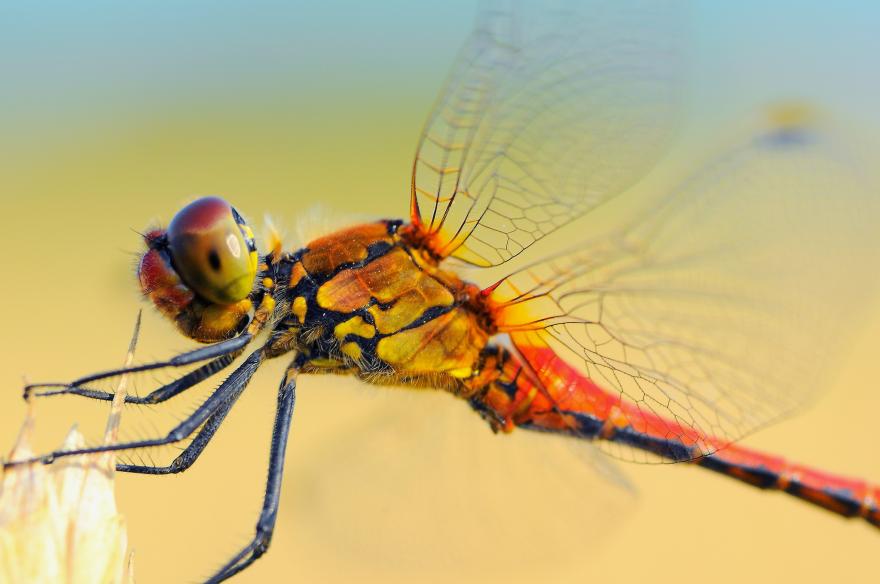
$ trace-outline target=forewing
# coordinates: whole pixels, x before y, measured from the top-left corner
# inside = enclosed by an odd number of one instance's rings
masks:
[[[479,266],[499,265],[563,224],[596,207],[636,182],[649,170],[662,151],[676,120],[680,69],[676,40],[680,37],[682,13],[676,2],[608,1],[554,7],[551,2],[531,11],[487,8],[462,51],[421,136],[413,170],[411,220],[431,249],[441,257],[452,256]]]
[[[842,145],[818,129],[788,125],[754,135],[714,161],[647,212],[639,214],[624,229],[518,272],[499,285],[492,294],[499,325],[520,348],[550,346],[564,362],[578,367],[583,374],[621,403],[630,427],[695,445],[705,454],[799,408],[825,386],[865,308],[875,296],[880,250],[878,192],[865,186]],[[550,384],[553,371],[538,372]],[[623,456],[642,458],[624,449]]]

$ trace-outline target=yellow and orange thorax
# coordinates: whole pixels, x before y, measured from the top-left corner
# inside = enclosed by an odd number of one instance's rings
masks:
[[[305,248],[281,258],[274,267],[279,310],[270,342],[273,352],[295,350],[302,354],[305,369],[337,372],[348,371],[378,383],[411,383],[450,387],[477,374],[483,350],[493,330],[487,311],[483,310],[479,288],[463,281],[454,273],[441,269],[429,255],[410,243],[400,221],[382,221],[348,228],[310,242]]]

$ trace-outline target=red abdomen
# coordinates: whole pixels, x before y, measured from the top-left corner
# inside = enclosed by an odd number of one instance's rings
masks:
[[[497,376],[470,403],[498,430],[510,431],[515,427],[565,434],[578,438],[622,443],[672,462],[690,462],[762,489],[779,490],[845,517],[861,517],[880,528],[880,489],[861,480],[848,478],[788,462],[784,458],[765,454],[698,433],[675,422],[650,413],[631,411],[634,406],[609,393],[568,365],[548,348],[524,347],[519,355],[500,349],[496,361]]]

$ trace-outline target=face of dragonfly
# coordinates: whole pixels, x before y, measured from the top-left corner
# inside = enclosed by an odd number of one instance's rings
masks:
[[[247,320],[253,306],[250,297],[257,275],[258,256],[252,231],[238,212],[224,199],[217,197],[205,197],[196,200],[179,211],[166,229],[153,229],[144,236],[147,248],[138,265],[138,277],[142,291],[162,313],[174,321],[184,334],[200,342],[213,342],[233,336]]]

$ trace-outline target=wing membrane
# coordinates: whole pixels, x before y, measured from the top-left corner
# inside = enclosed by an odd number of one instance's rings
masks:
[[[558,227],[609,199],[640,179],[656,161],[674,124],[678,65],[675,41],[681,16],[674,3],[591,2],[586,6],[563,9],[543,8],[531,15],[495,9],[484,13],[453,68],[452,73],[424,129],[413,166],[411,218],[435,252],[442,257],[452,256],[479,266],[501,264]]]
[[[715,161],[651,209],[607,237],[519,271],[496,288],[491,297],[498,310],[498,324],[521,348],[549,346],[615,400],[619,398],[630,426],[691,444],[699,442],[705,454],[799,408],[823,389],[865,307],[875,298],[880,236],[875,228],[880,214],[877,194],[860,183],[841,147],[817,129],[787,127],[754,136]],[[546,385],[560,386],[547,368],[540,373]]]

